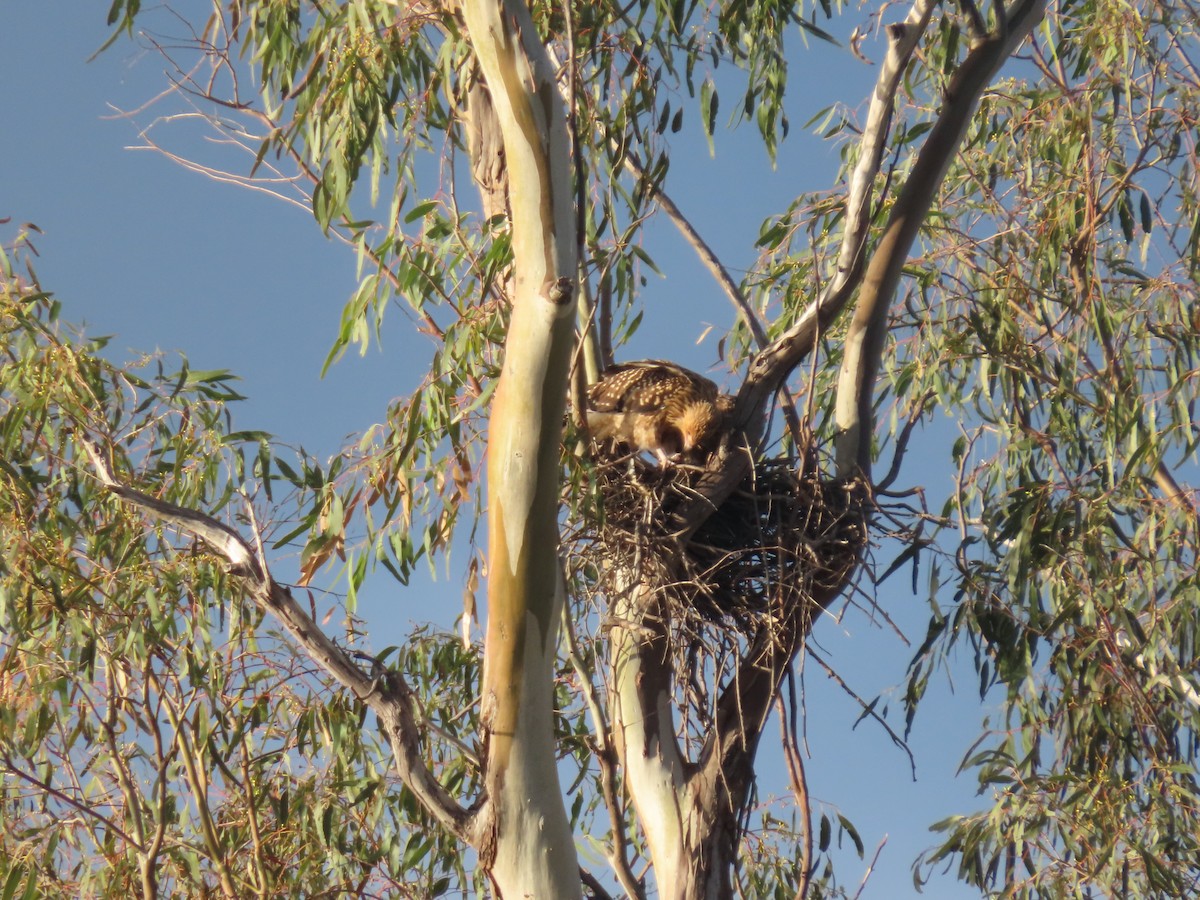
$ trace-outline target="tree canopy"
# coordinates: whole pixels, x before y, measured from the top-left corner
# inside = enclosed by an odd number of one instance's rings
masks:
[[[361,274],[326,363],[373,342],[397,307],[438,345],[423,381],[331,460],[295,454],[264,432],[232,429],[232,376],[158,358],[114,364],[103,343],[60,323],[61,304],[29,267],[25,233],[5,247],[0,315],[0,853],[4,896],[448,896],[851,897],[861,873],[834,868],[834,845],[859,840],[851,822],[811,810],[797,731],[803,715],[794,674],[825,609],[851,591],[874,604],[877,585],[904,576],[929,600],[929,627],[911,654],[902,710],[863,709],[902,737],[953,657],[969,657],[990,713],[963,757],[985,806],[938,822],[915,883],[947,869],[985,897],[1183,897],[1200,890],[1200,802],[1196,464],[1198,203],[1196,9],[1178,0],[932,4],[869,9],[847,43],[874,58],[879,79],[858,110],[834,105],[802,131],[789,127],[787,94],[808,78],[794,36],[833,41],[845,10],[774,2],[662,4],[232,0],[167,40],[136,29],[147,14],[136,0],[114,0],[111,42],[139,34],[174,66],[173,95],[243,157],[189,161],[198,169],[308,205],[321,229],[356,253]],[[656,215],[678,226],[732,306],[720,353],[735,399],[718,448],[696,465],[614,458],[587,438],[584,395],[638,328],[651,258],[643,231]],[[843,170],[826,192],[791,195],[747,242],[758,260],[737,282],[688,221],[671,161],[739,125],[759,134],[767,166],[784,141],[836,141]],[[402,647],[378,647],[354,605],[368,579],[408,579],[454,547],[468,587],[460,634],[420,627]],[[754,817],[756,753],[773,709],[783,720],[795,815]],[[309,601],[308,584],[332,583],[346,598],[337,632]],[[911,455],[945,450],[944,483],[914,483]]]

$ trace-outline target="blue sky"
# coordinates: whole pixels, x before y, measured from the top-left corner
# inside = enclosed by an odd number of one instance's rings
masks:
[[[154,52],[123,39],[90,64],[105,35],[105,3],[9,2],[0,36],[0,82],[6,86],[5,133],[0,145],[0,216],[39,225],[37,274],[62,302],[65,320],[86,323],[91,334],[114,334],[110,355],[121,361],[155,349],[185,352],[194,368],[228,368],[243,377],[238,389],[250,398],[236,410],[235,427],[267,430],[322,457],[383,417],[387,403],[414,385],[434,347],[393,310],[382,346],[363,357],[350,353],[322,379],[319,372],[336,332],[343,302],[355,287],[353,252],[325,239],[309,214],[261,195],[205,179],[152,152],[129,149],[154,111],[129,119],[116,111],[138,108],[166,86],[163,63]],[[978,692],[968,665],[956,695],[941,687],[927,700],[911,738],[919,781],[912,783],[907,757],[870,721],[853,726],[861,710],[815,665],[806,668],[808,775],[815,806],[834,803],[856,824],[867,846],[868,862],[881,840],[887,842],[862,898],[914,897],[909,868],[913,856],[932,843],[928,824],[978,804],[970,778],[952,778],[979,722]],[[674,157],[668,190],[735,273],[752,261],[760,221],[800,191],[829,187],[836,165],[835,149],[801,127],[818,109],[837,100],[857,107],[868,94],[875,73],[844,50],[812,42],[806,52],[797,36],[791,62],[797,86],[787,107],[793,128],[773,171],[750,132],[719,136],[714,160],[701,140]],[[649,247],[666,277],[649,276],[645,323],[627,356],[669,356],[699,367],[716,361],[715,340],[733,314],[690,251],[664,222]],[[912,649],[853,609],[839,622],[822,622],[815,636],[822,655],[866,699],[901,683]],[[369,585],[360,608],[375,647],[401,642],[411,622],[445,619],[460,607],[461,576],[456,572],[405,591],[380,571]],[[882,586],[877,601],[918,644],[927,620],[927,604],[900,577]],[[762,753],[765,785],[782,784],[774,732],[768,732]],[[927,888],[924,896],[942,900],[975,896],[946,877]],[[945,472],[909,468],[907,483],[944,487]],[[865,866],[846,857],[839,874],[853,882]],[[176,6],[204,17],[211,5],[189,0]],[[716,332],[696,344],[709,323]]]

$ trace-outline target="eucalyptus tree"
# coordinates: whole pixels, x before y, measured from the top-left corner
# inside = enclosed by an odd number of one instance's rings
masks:
[[[930,680],[959,644],[973,652],[982,696],[1000,697],[1004,721],[984,727],[966,762],[990,797],[986,812],[948,819],[916,878],[947,861],[981,893],[1011,896],[1186,896],[1198,881],[1195,507],[1184,481],[1194,465],[1197,252],[1195,11],[1184,3],[930,3],[870,14],[881,35],[877,82],[859,121],[831,112],[843,149],[843,179],[827,193],[795,197],[754,236],[760,260],[737,285],[672,200],[670,135],[692,116],[713,139],[729,65],[743,71],[738,109],[773,156],[788,131],[784,91],[805,57],[783,53],[788,28],[827,38],[811,10],[774,2],[654,5],[235,0],[162,50],[177,63],[175,87],[247,161],[221,175],[309,204],[320,226],[357,252],[362,272],[330,357],[371,341],[393,302],[439,344],[422,385],[332,461],[290,457],[265,434],[228,428],[229,373],[105,363],[101,344],[58,326],[58,304],[22,266],[20,242],[5,254],[3,394],[0,742],[7,889],[101,896],[342,894],[689,897],[837,895],[828,818],[815,823],[794,744],[795,825],[768,834],[751,823],[757,750],[769,715],[824,607],[909,563],[928,575],[931,627],[911,662],[906,705],[910,724]],[[737,394],[720,446],[698,467],[611,460],[581,428],[584,396],[638,320],[643,223],[658,210],[681,227],[735,310],[724,343]],[[376,648],[351,611],[335,636],[302,601],[308,582],[340,567],[350,604],[370,575],[400,580],[486,518],[487,550],[471,553],[462,637],[422,629],[403,648]],[[902,489],[905,450],[943,413],[960,429],[940,510]],[[887,571],[873,572],[864,549],[885,531],[903,547]],[[486,637],[472,642],[473,591],[486,578]],[[113,40],[140,21],[139,3],[115,0]],[[276,550],[301,544],[299,568],[284,575]]]

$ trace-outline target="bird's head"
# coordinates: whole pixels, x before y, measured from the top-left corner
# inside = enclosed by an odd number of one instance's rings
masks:
[[[691,402],[683,407],[673,423],[680,437],[680,448],[685,454],[708,445],[718,434],[723,424],[724,410],[722,406],[709,400]]]

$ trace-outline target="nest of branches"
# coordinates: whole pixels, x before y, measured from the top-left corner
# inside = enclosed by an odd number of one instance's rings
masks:
[[[865,493],[857,483],[822,478],[811,454],[802,462],[790,457],[759,461],[744,481],[687,541],[677,533],[677,512],[694,499],[705,470],[685,465],[656,467],[639,458],[599,458],[595,476],[600,504],[574,548],[593,577],[601,621],[616,616],[650,635],[662,635],[685,712],[684,732],[701,742],[717,720],[717,698],[747,665],[782,672],[802,645],[815,618],[843,590],[853,574],[866,540]]]
[[[621,585],[605,581],[616,577],[651,588],[676,629],[697,637],[713,626],[750,638],[765,628],[796,628],[797,618],[808,621],[843,587],[856,564],[865,539],[862,493],[857,484],[821,478],[816,464],[786,457],[758,462],[740,486],[686,542],[672,532],[676,511],[693,499],[704,469],[684,465],[656,467],[639,458],[601,459],[595,473],[601,509],[588,534],[602,593],[612,597]]]

